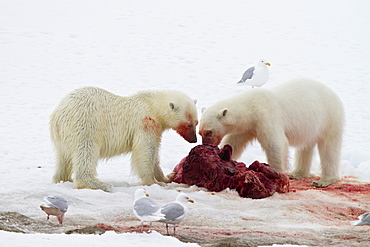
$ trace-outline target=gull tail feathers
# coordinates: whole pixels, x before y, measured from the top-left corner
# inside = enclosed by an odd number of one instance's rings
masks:
[[[360,220],[355,220],[357,221],[352,221],[350,222],[352,226],[353,225],[357,226],[360,225],[364,225],[362,221]]]
[[[151,221],[156,221],[165,220],[165,215],[161,213],[156,213],[158,214],[148,215],[147,218]]]

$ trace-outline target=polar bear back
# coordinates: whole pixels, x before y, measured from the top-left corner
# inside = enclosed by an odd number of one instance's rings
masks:
[[[278,116],[284,123],[285,132],[291,146],[299,146],[304,143],[306,145],[311,142],[316,142],[320,136],[328,136],[323,133],[329,131],[335,131],[341,134],[344,122],[344,114],[343,105],[337,94],[324,84],[310,79],[301,78],[288,81],[270,90],[278,100],[281,108],[278,112],[280,116]]]
[[[134,109],[135,102],[131,102],[128,98],[115,95],[103,89],[91,87],[85,87],[74,91],[65,97],[61,102],[57,108],[52,114],[50,123],[56,125],[51,129],[59,131],[51,131],[51,137],[56,146],[59,141],[63,140],[63,145],[71,145],[71,148],[85,138],[91,138],[95,143],[99,143],[101,148],[100,152],[102,157],[109,157],[124,152],[128,152],[132,144],[132,140],[131,133],[122,129],[123,126],[131,125],[129,129],[134,132],[136,127],[128,118],[139,117],[135,114],[141,114],[142,110]],[[121,138],[127,143],[121,143],[123,142],[115,139]],[[68,113],[67,117],[64,112]],[[110,117],[102,117],[108,115]]]
[[[324,84],[311,79],[297,78],[281,84],[271,89],[261,88],[255,88],[231,97],[218,101],[204,111],[202,115],[200,126],[200,132],[203,134],[210,130],[219,138],[229,134],[239,134],[248,132],[256,136],[258,132],[265,132],[266,129],[284,132],[291,146],[305,146],[316,143],[320,136],[328,136],[323,132],[328,131],[342,133],[344,118],[343,104],[337,95],[329,88]],[[227,116],[220,118],[227,109]],[[265,125],[271,125],[269,128]]]
[[[63,150],[77,148],[75,145],[83,143],[82,140],[87,138],[95,143],[100,150],[99,158],[109,158],[113,156],[132,151],[132,147],[135,142],[135,137],[144,129],[139,129],[144,126],[146,131],[156,132],[149,136],[156,138],[160,141],[161,135],[164,130],[173,127],[172,124],[178,124],[178,119],[165,119],[169,114],[170,108],[167,102],[175,102],[182,106],[193,106],[194,102],[187,96],[181,92],[174,90],[157,91],[153,90],[141,91],[133,95],[125,97],[119,96],[100,88],[90,87],[86,87],[76,90],[66,96],[52,114],[50,122],[52,126],[51,137],[55,145],[71,146]],[[143,120],[148,120],[148,123],[143,124]]]

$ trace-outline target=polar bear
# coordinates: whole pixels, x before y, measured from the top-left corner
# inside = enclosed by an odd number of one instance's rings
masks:
[[[199,134],[203,137],[201,142],[223,146],[227,144],[231,145],[233,149],[232,159],[238,159],[247,145],[254,139],[258,140],[266,154],[268,162],[271,166],[279,171],[284,172],[288,171],[288,149],[289,145],[296,148],[295,161],[295,169],[291,174],[291,178],[302,178],[310,176],[310,168],[314,149],[317,144],[321,162],[321,180],[312,182],[315,187],[325,187],[339,180],[339,169],[344,121],[344,111],[342,102],[336,94],[324,84],[307,78],[300,78],[291,80],[271,89],[256,88],[218,102],[206,109],[201,116]]]
[[[51,139],[56,149],[56,171],[53,179],[54,183],[65,181],[73,181],[76,188],[82,188],[101,189],[105,191],[111,191],[112,185],[100,181],[96,178],[98,159],[108,159],[114,156],[130,152],[132,153],[131,160],[132,169],[145,185],[170,181],[163,173],[159,163],[159,149],[162,133],[168,129],[173,129],[187,141],[194,144],[197,140],[196,133],[197,118],[196,101],[191,99],[185,94],[179,91],[173,90],[142,91],[127,97],[118,96],[100,88],[90,87],[86,87],[76,90],[65,97],[51,114],[50,121],[50,129]]]

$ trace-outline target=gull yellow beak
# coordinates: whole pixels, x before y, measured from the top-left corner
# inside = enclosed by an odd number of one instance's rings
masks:
[[[270,66],[271,64],[267,62],[266,61],[265,65]]]
[[[149,197],[149,194],[146,193],[145,196],[148,197]]]
[[[190,199],[189,198],[188,202],[193,203],[194,203],[194,201]]]

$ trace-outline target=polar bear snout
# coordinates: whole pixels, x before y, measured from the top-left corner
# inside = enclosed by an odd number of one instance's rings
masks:
[[[172,128],[188,142],[191,143],[195,143],[197,142],[197,138],[196,127],[198,123],[198,121],[195,114],[191,115],[188,114],[187,117],[187,121],[182,122],[179,124],[174,128]]]
[[[208,144],[219,145],[222,139],[222,137],[215,135],[213,131],[211,130],[200,130],[199,133],[202,137],[202,144]]]
[[[197,138],[195,132],[194,135],[189,138],[185,138],[184,136],[184,139],[190,143],[196,143],[197,142]]]
[[[196,143],[197,141],[196,130],[195,126],[190,126],[186,124],[182,124],[184,125],[181,125],[177,128],[176,129],[177,133],[183,137],[184,139],[190,143]]]
[[[212,138],[202,137],[202,144],[209,144],[216,145],[216,146],[220,144],[221,140],[221,138]]]

